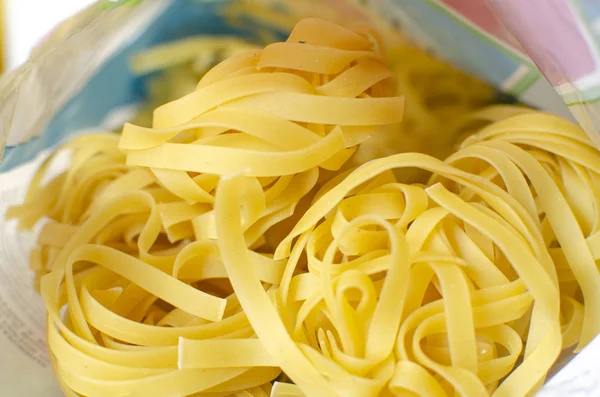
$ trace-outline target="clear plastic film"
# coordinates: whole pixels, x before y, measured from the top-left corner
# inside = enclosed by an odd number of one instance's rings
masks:
[[[515,96],[527,104],[565,116],[567,109],[596,145],[600,148],[600,108],[597,103],[600,98],[600,28],[600,4],[595,0],[428,0],[421,1],[403,0],[389,1],[368,1],[372,9],[408,34],[413,40],[454,65],[492,83],[501,90]]]

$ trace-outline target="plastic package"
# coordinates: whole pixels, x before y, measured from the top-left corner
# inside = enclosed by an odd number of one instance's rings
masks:
[[[429,0],[422,1],[400,0],[370,2],[378,5],[379,12],[389,7],[390,11],[381,13],[409,34],[414,40],[453,64],[476,75],[529,104],[565,116],[565,105],[595,143],[600,146],[600,110],[597,104],[600,94],[598,76],[600,32],[598,24],[600,20],[600,3],[594,0]],[[553,96],[552,89],[559,94]]]
[[[600,147],[600,113],[595,102],[600,96],[597,74],[600,6],[595,0],[380,0],[309,0],[297,1],[275,0],[128,0],[118,1],[102,0],[62,23],[33,51],[28,62],[0,79],[0,396],[61,396],[52,373],[46,351],[44,308],[32,285],[32,278],[27,263],[36,234],[17,232],[14,222],[3,221],[6,208],[22,200],[28,182],[47,150],[71,136],[99,126],[109,129],[116,128],[129,117],[143,98],[143,79],[134,75],[129,66],[130,56],[145,47],[195,34],[233,33],[269,41],[282,37],[299,17],[318,16],[337,22],[355,20],[379,26],[384,36],[398,28],[420,45],[441,58],[491,83],[497,88],[531,105],[569,117],[569,110]],[[600,353],[600,341],[598,337],[562,369],[569,356],[557,364],[558,372],[540,393],[545,396],[594,396],[600,394],[599,371],[593,359]]]

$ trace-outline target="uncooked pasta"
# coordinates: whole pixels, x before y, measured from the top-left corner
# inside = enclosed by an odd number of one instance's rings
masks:
[[[234,54],[207,72],[188,94],[155,108],[150,125],[125,124],[121,134],[101,133],[80,136],[57,150],[71,152],[70,167],[48,182],[44,181],[56,155],[49,156],[32,181],[24,203],[8,212],[26,230],[47,217],[30,260],[47,312],[48,347],[56,376],[66,396],[408,396],[527,396],[538,390],[561,351],[582,349],[600,330],[600,277],[595,262],[598,258],[600,155],[579,127],[557,117],[519,107],[497,106],[476,111],[467,118],[459,110],[445,132],[441,127],[444,116],[420,130],[454,134],[443,150],[454,152],[444,160],[407,149],[396,139],[397,153],[387,156],[373,142],[402,130],[404,99],[400,76],[389,68],[376,34],[364,28],[352,30],[316,18],[299,21],[286,42]],[[139,71],[167,67],[151,56],[136,58]],[[430,177],[411,184],[403,176],[416,172]],[[432,115],[413,111],[415,125]],[[186,54],[185,46],[158,50]],[[407,99],[419,97],[419,89],[408,92]],[[475,107],[467,98],[460,109]]]

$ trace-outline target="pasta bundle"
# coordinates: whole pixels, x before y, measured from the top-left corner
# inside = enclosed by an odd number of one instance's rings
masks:
[[[279,313],[297,344],[340,395],[350,395],[362,381],[366,390],[355,395],[377,395],[385,385],[396,396],[408,391],[421,396],[443,396],[455,393],[462,396],[524,396],[539,387],[561,350],[578,344],[578,350],[598,334],[599,275],[595,263],[598,197],[595,192],[600,169],[600,155],[580,129],[556,117],[518,110],[522,114],[491,124],[466,140],[462,148],[443,162],[418,153],[406,153],[372,161],[356,170],[312,205],[275,252],[275,258],[289,258],[280,287]],[[427,186],[398,184],[390,169],[417,167],[435,174]],[[498,109],[481,117],[501,118],[504,112]],[[307,263],[298,270],[300,254],[304,252]],[[247,277],[237,282],[250,283]],[[239,262],[232,258],[230,267]]]
[[[357,145],[388,125],[400,122],[404,101],[395,94],[394,77],[375,50],[376,44],[368,33],[357,33],[320,20],[309,19],[299,23],[287,42],[232,57],[207,73],[194,92],[155,110],[152,129],[126,124],[120,137],[100,134],[81,137],[63,147],[74,150],[71,168],[43,187],[41,183],[53,158],[47,159],[30,187],[24,206],[12,209],[7,215],[20,218],[20,227],[29,228],[44,215],[55,221],[44,225],[31,258],[49,314],[48,342],[56,373],[66,394],[93,396],[126,394],[151,396],[241,392],[264,393],[263,385],[280,374],[279,366],[265,353],[248,322],[227,279],[216,237],[214,195],[221,176],[242,171],[257,176],[243,187],[249,198],[264,195],[265,200],[242,208],[245,243],[254,250],[253,260],[265,285],[278,285],[285,262],[272,260],[272,248],[285,233],[272,233],[273,226],[292,216],[299,202],[327,179],[319,170],[337,171],[353,153]],[[63,319],[59,311],[66,303],[69,312]],[[275,242],[266,242],[270,231]],[[42,206],[37,198],[43,193]]]
[[[396,81],[378,51],[378,41],[366,30],[349,30],[315,18],[300,21],[286,42],[232,56],[205,74],[194,91],[155,110],[151,128],[126,124],[121,135],[97,134],[79,137],[62,147],[72,151],[71,167],[48,183],[43,183],[54,157],[49,158],[34,177],[24,204],[9,211],[22,228],[31,228],[40,218],[47,217],[30,259],[48,312],[48,347],[57,378],[66,396],[453,396],[525,396],[537,391],[562,349],[584,347],[600,330],[598,256],[600,156],[580,129],[553,116],[514,107],[495,107],[478,111],[467,120],[453,120],[452,132],[468,135],[458,150],[443,161],[422,153],[402,153],[366,162],[356,161],[356,152],[399,128],[404,100],[395,95]],[[403,183],[403,175],[416,169],[432,174],[427,183]]]

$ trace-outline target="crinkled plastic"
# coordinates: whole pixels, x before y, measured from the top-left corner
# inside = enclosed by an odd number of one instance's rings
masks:
[[[46,356],[43,305],[34,290],[26,259],[36,237],[16,231],[14,223],[2,221],[7,207],[21,201],[27,184],[44,151],[73,135],[98,126],[114,128],[124,121],[143,98],[143,77],[137,77],[129,70],[129,57],[140,50],[155,44],[197,34],[233,33],[270,40],[283,37],[299,17],[318,16],[337,22],[361,21],[378,27],[385,38],[398,28],[421,46],[454,65],[491,83],[499,89],[533,106],[569,117],[569,111],[600,148],[600,75],[598,71],[600,34],[600,2],[593,0],[175,0],[101,0],[58,26],[33,52],[29,61],[16,70],[0,78],[0,396],[60,396]],[[600,339],[596,339],[550,380],[540,394],[546,396],[600,396],[599,370],[594,359],[600,354]],[[560,367],[571,357],[566,357],[556,365]]]
[[[600,36],[600,3],[596,0],[426,0],[420,1],[406,0],[373,1],[379,5],[380,9],[385,8],[384,3],[395,4],[398,14],[396,21],[414,40],[455,65],[492,83],[497,87],[536,107],[564,115],[564,104],[599,148],[600,146]]]

